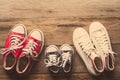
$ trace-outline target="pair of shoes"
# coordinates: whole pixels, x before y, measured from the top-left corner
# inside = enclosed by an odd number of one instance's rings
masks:
[[[18,24],[14,26],[10,31],[8,35],[8,37],[5,44],[5,48],[1,49],[0,52],[2,55],[3,53],[3,67],[6,71],[10,71],[10,72],[14,70],[15,69],[17,70],[15,71],[19,74],[25,74],[29,72],[32,67],[34,61],[36,61],[39,55],[42,50],[44,43],[44,37],[42,31],[38,30],[40,29],[35,29],[30,32],[28,36],[27,35],[27,31],[25,26],[21,24]]]
[[[49,71],[53,73],[58,73],[61,67],[65,73],[69,73],[71,71],[72,67],[72,61],[74,52],[73,48],[69,45],[67,44],[63,44],[60,48],[59,50],[58,47],[54,45],[52,45],[48,46],[45,52],[45,57],[46,57],[44,61],[44,62],[46,65],[47,68],[48,66]]]
[[[80,56],[84,62],[89,72],[94,75],[98,75],[104,71],[104,68],[108,70],[109,71],[113,71],[114,69],[114,61],[115,63],[114,52],[113,53],[112,49],[109,37],[107,31],[103,25],[101,23],[97,22],[93,22],[90,26],[89,30],[90,36],[89,35],[83,28],[79,28],[75,29],[74,33],[73,34],[73,42],[76,49]]]

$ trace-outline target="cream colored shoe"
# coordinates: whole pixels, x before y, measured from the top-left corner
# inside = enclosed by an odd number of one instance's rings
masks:
[[[98,55],[98,53],[94,47],[87,32],[82,28],[78,28],[74,30],[73,37],[73,42],[76,49],[79,55],[82,59],[86,66],[89,72],[94,75],[98,75],[105,70],[104,69],[104,68],[101,57]]]
[[[98,48],[96,49],[100,51],[100,54],[99,54],[102,58],[105,68],[110,71],[114,70],[114,61],[115,63],[114,52],[113,53],[111,45],[107,30],[105,28],[101,23],[97,22],[93,22],[90,26],[89,33],[90,31],[90,36],[92,40],[95,45],[96,48]]]

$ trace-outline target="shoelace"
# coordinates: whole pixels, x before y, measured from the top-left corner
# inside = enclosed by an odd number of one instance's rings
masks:
[[[28,43],[28,44],[24,50],[23,48],[23,53],[27,55],[25,56],[29,56],[30,55],[33,59],[34,60],[39,60],[37,58],[38,56],[37,51],[36,53],[35,48],[39,45],[37,43],[32,40],[31,39]]]
[[[110,52],[110,47],[108,42],[107,37],[105,33],[101,34],[97,34],[97,36],[95,36],[98,43],[99,43],[100,47],[104,52],[104,54],[109,55],[109,53],[116,54],[115,52],[111,51]]]
[[[11,43],[10,47],[11,46],[10,48],[4,48],[0,50],[0,53],[3,54],[8,53],[6,52],[11,52],[15,53],[17,49],[24,47],[20,45],[24,42],[21,42],[21,39],[22,37],[18,35],[13,35],[12,34],[11,39],[10,45]]]
[[[62,67],[64,68],[66,64],[68,61],[68,59],[71,63],[71,58],[70,60],[71,55],[70,52],[64,52],[62,55]]]
[[[46,65],[46,67],[55,66],[60,67],[59,62],[60,64],[60,57],[57,58],[57,55],[49,55],[48,58],[50,59],[45,59],[44,62]]]
[[[91,43],[87,41],[90,41],[85,39],[84,38],[86,37],[81,37],[81,39],[77,40],[80,42],[78,43],[87,56],[91,57],[90,56],[92,55],[93,51],[95,51],[95,49]]]

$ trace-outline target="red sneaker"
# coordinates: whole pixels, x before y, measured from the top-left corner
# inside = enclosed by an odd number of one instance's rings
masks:
[[[32,31],[31,31],[29,35],[28,36],[28,37],[25,42],[24,46],[20,55],[17,62],[16,69],[17,73],[21,75],[28,73],[31,69],[34,61],[38,60],[38,57],[42,50],[44,43],[44,37],[42,31],[41,31],[37,29],[36,29]]]
[[[2,55],[3,53],[3,68],[8,71],[12,71],[15,67],[16,63],[17,60],[19,55],[20,55],[21,50],[23,46],[23,44],[25,40],[25,38],[27,34],[26,27],[25,26],[21,24],[18,24],[14,26],[10,31],[8,35],[8,37],[5,44],[5,48],[1,49],[0,52]]]

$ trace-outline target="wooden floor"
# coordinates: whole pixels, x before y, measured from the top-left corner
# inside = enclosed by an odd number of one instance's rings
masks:
[[[42,30],[44,32],[45,38],[45,46],[43,51],[41,54],[40,60],[32,69],[29,75],[24,77],[20,77],[15,74],[17,73],[13,73],[9,74],[4,71],[2,67],[2,55],[0,55],[0,80],[120,80],[120,0],[0,0],[0,48],[3,48],[7,37],[8,31],[16,24],[20,23],[24,24],[27,28],[28,32],[29,32],[33,29],[37,28]],[[43,61],[45,56],[44,57],[44,52],[47,46],[53,44],[57,45],[59,48],[61,44],[67,43],[74,47],[72,41],[72,35],[75,28],[80,27],[85,28],[88,32],[90,23],[94,21],[98,21],[104,24],[108,31],[111,39],[113,50],[117,53],[119,53],[115,56],[116,60],[115,71],[111,72],[104,72],[101,76],[97,77],[93,77],[93,76],[89,74],[84,64],[81,59],[78,55],[76,51],[75,51],[73,70],[71,74],[65,74],[61,73],[56,75],[50,74]]]

